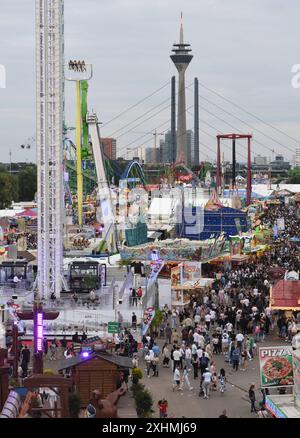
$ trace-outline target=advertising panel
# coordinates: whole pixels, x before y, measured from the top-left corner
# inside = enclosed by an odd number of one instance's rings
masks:
[[[141,329],[142,327],[142,336],[144,336],[147,332],[155,315],[155,309],[151,307],[148,307],[144,312],[142,324]]]
[[[261,386],[266,387],[285,386],[294,385],[293,372],[293,366],[292,347],[284,346],[279,346],[277,347],[265,347],[259,348],[260,375],[261,381]]]

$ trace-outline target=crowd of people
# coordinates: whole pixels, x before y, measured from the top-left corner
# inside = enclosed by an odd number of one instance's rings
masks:
[[[271,206],[262,218],[262,224],[272,227],[280,217],[285,219],[285,229],[275,236],[269,251],[245,264],[221,272],[217,279],[200,295],[192,295],[189,305],[180,310],[164,308],[165,316],[159,331],[159,336],[166,341],[160,351],[156,337],[144,336],[142,341],[148,379],[159,375],[159,364],[170,369],[173,375],[172,391],[192,390],[199,379],[199,396],[208,399],[212,393],[218,391],[222,394],[226,391],[226,376],[225,365],[217,369],[215,357],[222,355],[225,363],[232,367],[233,372],[246,371],[249,363],[257,355],[258,345],[264,342],[266,337],[271,334],[289,342],[299,329],[300,312],[293,312],[288,319],[282,311],[272,311],[270,304],[270,287],[276,279],[272,277],[272,269],[280,267],[298,272],[300,268],[299,249],[290,239],[300,233],[300,220],[294,207]],[[254,383],[248,391],[251,412],[261,412],[264,405],[264,393],[259,407],[257,403]]]

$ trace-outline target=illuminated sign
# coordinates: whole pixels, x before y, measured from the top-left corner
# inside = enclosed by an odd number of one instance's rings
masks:
[[[36,351],[38,352],[42,352],[43,350],[43,314],[42,312],[38,312],[36,316]]]

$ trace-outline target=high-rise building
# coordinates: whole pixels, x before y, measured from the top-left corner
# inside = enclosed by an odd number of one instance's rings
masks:
[[[104,154],[109,158],[115,160],[116,158],[116,139],[110,138],[101,138],[101,142]]]
[[[151,148],[146,148],[146,152],[145,156],[146,160],[146,164],[156,164],[160,162],[161,162],[160,157],[160,148],[159,148],[149,147]]]
[[[173,151],[172,135],[172,131],[170,129],[165,135],[164,140],[160,140],[160,154],[158,162],[165,163],[172,163]],[[187,157],[186,164],[190,167],[196,164],[196,160],[195,156],[194,139],[194,132],[191,130],[186,130]]]
[[[187,130],[186,133],[187,154],[187,159],[186,163],[188,167],[190,167],[194,166],[195,162],[195,158],[194,139],[194,132],[191,130]]]
[[[177,147],[176,162],[182,162],[187,163],[188,156],[187,149],[186,117],[185,85],[185,72],[187,68],[193,57],[194,56],[188,52],[191,52],[190,44],[184,43],[183,29],[183,25],[181,20],[180,33],[180,39],[178,44],[174,44],[172,50],[173,54],[170,56],[178,71],[178,99],[177,122]]]
[[[268,160],[267,161],[267,157],[258,155],[254,157],[254,164],[257,165],[266,165]]]

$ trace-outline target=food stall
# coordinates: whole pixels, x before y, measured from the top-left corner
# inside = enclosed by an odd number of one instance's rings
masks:
[[[201,277],[201,263],[197,262],[184,262],[176,266],[171,269],[171,282],[172,302],[172,306],[184,306],[189,304],[191,299],[191,295],[203,294],[205,288],[213,283],[214,279],[210,278],[205,278]]]

